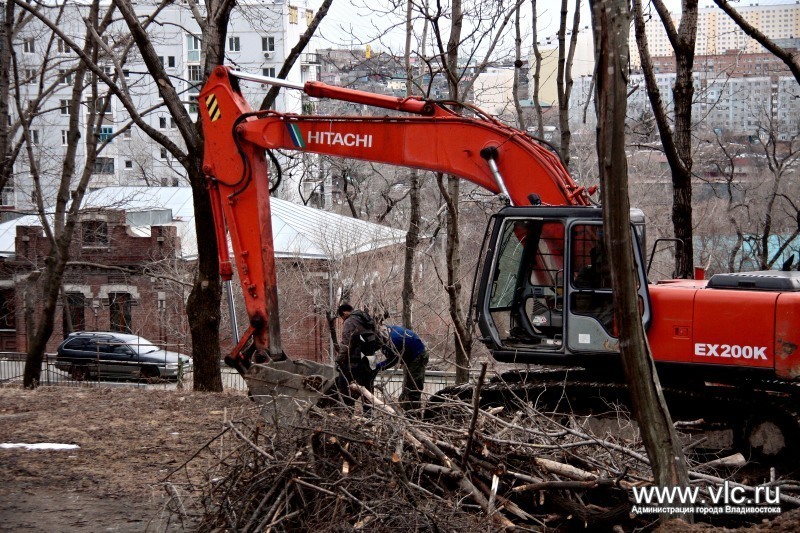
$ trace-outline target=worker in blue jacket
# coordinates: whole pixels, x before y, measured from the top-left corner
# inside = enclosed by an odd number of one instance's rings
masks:
[[[426,367],[429,361],[429,353],[426,346],[416,333],[400,326],[385,326],[390,342],[386,343],[382,349],[387,359],[378,363],[378,370],[384,370],[392,367],[401,359],[405,368],[404,373],[403,390],[399,398],[402,407],[407,411],[419,411],[421,407],[421,395],[424,385]]]

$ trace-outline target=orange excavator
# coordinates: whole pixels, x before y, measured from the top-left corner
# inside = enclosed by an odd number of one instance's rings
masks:
[[[278,148],[404,166],[458,176],[504,198],[509,205],[491,217],[470,305],[480,338],[498,361],[542,366],[516,375],[518,383],[560,381],[571,371],[577,382],[606,383],[619,389],[619,343],[612,308],[613,296],[603,242],[602,209],[591,201],[589,192],[573,180],[557,155],[542,143],[468,105],[413,97],[399,98],[310,82],[300,84],[237,72],[222,66],[215,69],[199,96],[205,138],[204,167],[213,204],[222,278],[230,281],[233,271],[226,233],[230,240],[249,319],[249,329],[225,361],[246,375],[262,361],[286,359],[281,345],[266,152]],[[715,275],[708,280],[672,280],[650,283],[646,271],[644,215],[635,209],[631,214],[640,307],[650,346],[667,394],[674,389],[689,412],[699,399],[727,414],[746,402],[750,406],[738,426],[748,435],[783,425],[772,416],[795,417],[786,407],[800,376],[800,272],[769,271]],[[316,116],[252,110],[240,91],[240,80],[284,86],[315,98],[329,98],[393,111],[385,116]],[[783,429],[776,438],[788,438]],[[465,113],[452,111],[459,105]]]

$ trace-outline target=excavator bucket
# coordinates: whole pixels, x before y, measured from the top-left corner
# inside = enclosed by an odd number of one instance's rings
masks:
[[[244,375],[252,399],[262,406],[262,415],[267,421],[274,422],[276,426],[286,426],[298,423],[317,402],[333,387],[336,373],[333,366],[305,360],[286,360],[260,364],[253,364]]]

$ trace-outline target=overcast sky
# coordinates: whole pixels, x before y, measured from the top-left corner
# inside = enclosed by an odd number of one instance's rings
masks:
[[[392,0],[377,0],[368,4],[366,0],[334,0],[332,5],[320,28],[316,47],[362,47],[369,43],[373,49],[388,50],[399,53],[403,51],[405,35],[402,21],[405,14],[405,3],[401,0],[393,0],[398,6],[394,14],[388,14]],[[560,7],[560,2],[540,2],[539,30],[539,41],[549,37],[554,38],[558,27],[557,19]],[[526,34],[523,37],[523,46],[529,48],[531,44],[530,33],[530,1],[525,1],[523,8],[524,21],[522,25]],[[742,5],[758,4],[763,5],[794,4],[796,0],[773,0],[766,2],[748,1]],[[581,21],[581,29],[590,24],[588,1],[584,0]],[[680,11],[680,0],[664,0],[671,10]],[[713,2],[709,0],[701,0],[700,7],[714,7]],[[509,25],[505,33],[509,39],[513,38],[513,26]],[[318,7],[320,0],[313,0]],[[734,6],[740,3],[733,1]],[[575,4],[570,0],[570,6]]]

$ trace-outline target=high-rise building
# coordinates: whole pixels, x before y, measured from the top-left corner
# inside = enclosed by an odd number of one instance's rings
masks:
[[[746,35],[728,15],[715,6],[698,9],[697,34],[695,51],[698,56],[723,54],[734,49],[737,53],[757,54],[765,52],[760,44]],[[761,32],[773,39],[783,39],[800,38],[800,1],[790,4],[763,4],[753,3],[747,4],[733,3],[733,7],[748,22]],[[649,52],[652,57],[671,56],[673,51],[662,22],[658,15],[654,12],[645,14],[647,19],[646,30]],[[631,57],[632,66],[636,67],[640,65],[639,55],[635,48],[635,38],[632,31],[630,41],[632,50]],[[681,12],[670,12],[675,28],[680,24]]]
[[[699,9],[696,53],[693,70],[694,90],[693,116],[702,118],[696,126],[719,134],[752,137],[770,129],[777,133],[779,139],[785,140],[800,132],[800,87],[785,64],[744,33],[727,14],[715,7]],[[760,5],[734,5],[744,18],[783,48],[800,50],[800,2],[790,4]],[[672,87],[675,82],[675,57],[662,23],[657,14],[653,13],[646,23],[649,53],[653,61],[654,74],[663,100],[669,111],[672,104]],[[631,49],[630,93],[628,101],[629,117],[647,116],[650,105],[640,67],[641,61],[632,31],[630,39]],[[593,97],[591,75],[575,77],[570,105],[576,115]],[[680,13],[671,13],[676,28],[680,22]]]
[[[19,88],[23,106],[40,99],[39,112],[33,116],[30,126],[33,154],[41,176],[45,202],[52,201],[61,174],[63,157],[67,149],[70,114],[69,108],[78,58],[74,51],[41,22],[34,19],[15,34],[13,44],[18,60]],[[167,150],[153,140],[136,125],[131,125],[131,112],[123,107],[118,98],[112,96],[108,102],[100,100],[90,103],[105,113],[99,135],[100,142],[108,141],[98,156],[89,188],[94,189],[110,186],[174,186],[186,184],[183,169]],[[280,0],[239,1],[231,14],[225,46],[225,63],[252,73],[275,77],[289,52],[315,16],[306,0],[293,0],[292,4]],[[193,119],[197,119],[197,98],[202,82],[202,33],[188,3],[175,1],[157,12],[156,21],[148,26],[148,35],[168,74]],[[121,68],[122,83],[145,122],[175,143],[182,144],[175,121],[164,106],[156,84],[137,53],[131,53]],[[33,207],[33,185],[27,155],[23,149],[14,168],[14,175],[2,193],[2,206],[6,209],[25,210]],[[88,13],[89,4],[68,2],[57,25],[65,35],[81,44],[86,29],[83,17]],[[318,62],[314,53],[302,56],[285,78],[296,83],[317,79]],[[298,113],[303,109],[303,93],[282,90],[273,107],[280,111]],[[112,50],[129,35],[126,24],[118,18],[103,35]],[[253,106],[257,109],[266,90],[261,86],[245,83],[243,90]],[[133,4],[140,16],[150,16],[154,10],[154,2],[138,1]],[[78,117],[82,138],[86,138],[86,115]],[[284,174],[284,181],[296,179],[299,171],[295,167]],[[11,105],[9,122],[13,124],[20,117],[16,107]],[[110,74],[116,70],[113,61],[106,59],[102,64]],[[92,98],[88,87],[82,99],[88,105]],[[84,150],[83,143],[78,144],[79,164]],[[287,186],[285,190],[292,191],[297,187]]]

